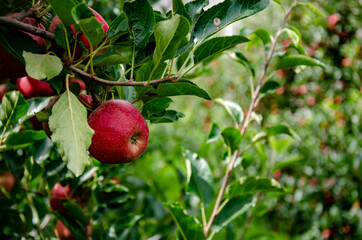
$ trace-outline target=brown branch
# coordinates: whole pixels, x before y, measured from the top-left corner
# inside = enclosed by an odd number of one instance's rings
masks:
[[[136,82],[132,81],[124,82],[120,82],[112,81],[104,79],[94,76],[72,65],[68,65],[67,68],[83,77],[85,77],[91,80],[94,80],[100,83],[109,85],[114,86],[147,86],[148,82],[147,81],[143,82]],[[178,75],[174,75],[176,76],[167,77],[156,80],[154,80],[150,81],[149,85],[155,85],[166,82],[172,82],[177,81],[180,76]]]
[[[50,40],[55,41],[54,34],[47,31],[41,29],[37,27],[19,21],[12,17],[0,17],[0,25],[3,25],[22,30],[28,33],[45,38]]]
[[[285,26],[287,18],[288,18],[292,10],[297,4],[296,0],[288,10],[285,14],[281,25],[272,41],[272,44],[261,75],[260,78],[259,83],[252,97],[252,98],[247,115],[244,120],[243,124],[239,127],[242,136],[244,136],[251,117],[252,112],[256,109],[256,101],[259,95],[261,87],[264,85],[266,75],[269,65],[274,53],[277,41]],[[207,225],[204,229],[204,233],[207,238],[210,231],[213,223],[216,217],[219,213],[219,209],[221,202],[223,196],[225,192],[230,175],[234,165],[239,155],[239,151],[235,151],[232,159],[228,164],[223,182],[218,194],[218,196],[211,215]]]

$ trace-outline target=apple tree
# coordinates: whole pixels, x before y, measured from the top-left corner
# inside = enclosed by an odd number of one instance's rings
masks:
[[[226,0],[214,6],[209,6],[209,0],[195,0],[185,4],[180,0],[172,0],[172,10],[165,12],[154,10],[149,0],[111,1],[92,1],[62,0],[34,1],[12,0],[0,2],[0,77],[3,88],[0,119],[1,219],[0,236],[48,239],[55,236],[61,239],[138,239],[160,234],[163,238],[194,239],[211,239],[242,215],[260,214],[264,209],[255,208],[263,199],[266,193],[282,194],[286,191],[271,176],[271,171],[279,168],[274,159],[286,142],[277,136],[286,135],[298,142],[299,136],[286,125],[261,126],[259,132],[247,132],[248,126],[253,123],[260,124],[263,118],[255,111],[261,99],[281,86],[278,82],[270,80],[275,71],[302,65],[324,67],[323,63],[305,54],[299,30],[286,24],[293,9],[307,7],[318,15],[323,15],[312,4],[296,1],[285,7],[279,0],[272,3],[286,10],[276,33],[270,33],[268,27],[237,35],[223,36],[221,30],[234,22],[262,13],[271,3],[267,0]],[[245,107],[238,100],[230,101],[219,98],[213,101],[221,105],[230,116],[232,123],[223,129],[215,122],[207,137],[209,143],[224,142],[220,149],[224,163],[219,166],[224,172],[221,178],[214,176],[207,160],[185,148],[183,157],[186,171],[178,173],[185,178],[182,197],[176,202],[164,197],[161,204],[150,195],[135,194],[142,185],[135,181],[129,185],[124,181],[133,177],[127,174],[128,165],[141,156],[147,155],[147,144],[157,137],[148,134],[154,124],[171,124],[181,120],[186,114],[171,108],[174,97],[189,95],[211,101],[213,96],[198,86],[193,79],[203,74],[207,65],[226,52],[249,71],[251,84],[249,107]],[[258,149],[264,163],[256,175],[239,177],[232,172],[236,166],[250,164],[243,153],[252,146]],[[238,47],[243,45],[261,45],[266,57],[259,73]],[[280,35],[287,35],[291,40],[288,50],[280,50]],[[161,222],[153,229],[147,225],[156,218]],[[264,145],[269,145],[273,150],[269,160]],[[190,197],[197,200],[197,205],[190,202]],[[282,161],[279,166],[291,163]]]

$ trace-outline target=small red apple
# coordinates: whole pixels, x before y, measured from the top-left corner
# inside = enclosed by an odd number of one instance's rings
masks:
[[[314,106],[316,102],[316,100],[314,96],[309,96],[307,99],[307,104],[310,106]]]
[[[328,17],[328,27],[330,30],[334,30],[337,23],[338,23],[339,19],[338,15],[334,14],[333,14],[329,16]]]
[[[73,198],[73,199],[75,198],[70,195],[72,195],[72,191],[67,184],[64,188],[59,182],[55,184],[51,191],[50,196],[50,205],[51,207],[54,211],[67,212],[67,211],[60,200],[58,199],[68,199]]]
[[[0,79],[13,78],[18,78],[26,76],[25,65],[22,63],[16,58],[4,49],[0,43]],[[40,24],[39,24],[38,20],[34,18],[26,17],[21,22],[34,26],[35,26],[43,30],[45,30],[44,26]],[[41,37],[28,33],[24,32],[27,34],[35,40],[36,40],[38,44],[42,46],[44,45],[44,41]],[[19,13],[14,13],[7,16],[8,17],[14,17]]]
[[[35,97],[46,96],[52,96],[54,92],[51,88],[50,84],[49,83],[37,80],[28,76],[25,77],[17,79],[17,85],[18,89],[26,99]]]
[[[86,90],[86,86],[84,82],[82,80],[75,78],[73,78],[69,80],[69,83],[74,83],[72,82],[77,83],[78,83],[80,87],[81,92],[82,91]]]
[[[106,35],[106,31],[107,33],[109,27],[107,23],[103,18],[101,15],[91,8],[90,8],[93,13],[96,20],[101,23],[103,31],[104,31],[104,36]],[[57,25],[62,23],[58,16],[55,16],[52,21],[49,27],[49,31],[53,33],[54,33]],[[89,52],[90,50],[90,44],[88,40],[84,34],[82,34],[78,41],[82,42],[88,50]],[[80,46],[77,46],[76,51],[76,55],[75,59],[79,59],[81,56],[82,51],[81,50]],[[73,35],[74,37],[76,33],[73,25],[70,25],[70,27],[73,33]]]
[[[0,85],[0,102],[1,102],[4,95],[5,95],[7,91],[6,87],[7,89],[7,83],[4,83]]]
[[[148,144],[149,130],[146,121],[136,107],[127,101],[121,100],[111,100],[104,103],[92,112],[88,118],[88,124],[95,132],[92,138],[92,142],[89,151],[93,157],[102,162],[114,164],[121,163],[126,163],[134,160],[140,156],[146,149]]]
[[[61,240],[76,240],[76,239],[65,225],[59,220],[58,220],[55,227],[54,232],[57,237]]]
[[[11,171],[7,171],[0,173],[0,186],[1,186],[5,188],[7,192],[11,192],[14,187],[15,183],[15,177],[9,172]]]

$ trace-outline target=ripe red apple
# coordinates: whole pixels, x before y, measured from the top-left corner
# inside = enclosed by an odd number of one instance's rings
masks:
[[[15,177],[9,172],[11,171],[7,171],[0,173],[0,186],[1,186],[5,188],[7,192],[11,192],[14,187],[15,183]]]
[[[22,63],[16,58],[4,49],[0,43],[0,79],[13,78],[18,78],[26,76],[27,74],[25,70],[25,65]],[[21,21],[21,22],[34,26],[41,28],[39,29],[45,30],[44,26],[38,23],[38,20],[33,18],[27,17]],[[25,33],[27,34],[35,40],[36,40],[39,45],[44,46],[44,43],[43,38],[40,37],[29,33]],[[14,17],[19,13],[14,13],[7,16],[8,17]]]
[[[96,20],[97,20],[101,23],[103,31],[104,31],[104,36],[106,35],[106,31],[107,33],[109,27],[107,23],[103,18],[101,15],[91,8],[90,8],[94,15]],[[52,21],[49,27],[49,31],[53,33],[54,33],[57,25],[62,23],[58,16],[55,16]],[[82,42],[88,50],[89,52],[90,50],[90,44],[88,40],[84,34],[82,34],[81,37],[79,37],[78,41]],[[77,46],[76,50],[76,54],[75,59],[79,59],[81,56],[82,51],[81,50],[80,46]],[[73,33],[73,35],[74,37],[76,33],[73,25],[70,25],[70,27]]]
[[[328,26],[330,30],[334,30],[337,23],[338,23],[339,19],[338,15],[334,14],[333,14],[329,16],[328,17]]]
[[[76,240],[76,239],[65,225],[59,220],[58,220],[55,227],[54,232],[57,237],[61,240]]]
[[[4,95],[5,95],[7,91],[6,87],[7,89],[7,83],[4,83],[0,85],[0,102],[1,102]]]
[[[78,98],[83,105],[88,109],[93,107],[93,98],[88,95],[81,93],[78,96]],[[47,121],[43,121],[42,124],[43,129],[49,138],[51,137],[52,133],[49,127],[49,122]],[[61,96],[62,95],[59,95],[50,100],[48,104],[44,109],[51,109]]]
[[[72,192],[68,185],[67,185],[63,187],[59,182],[55,184],[51,191],[50,196],[50,205],[51,207],[54,211],[67,212],[66,208],[64,207],[62,203],[59,199],[68,199],[73,198],[74,200],[74,195],[73,197],[71,196]]]
[[[145,120],[141,114],[135,106],[128,102],[123,100],[111,100],[102,104],[89,115],[88,120],[88,124],[95,132],[92,138],[92,142],[89,151],[93,157],[102,162],[114,164],[121,163],[126,163],[134,160],[140,156],[146,149],[148,144],[149,129]]]
[[[72,82],[77,83],[78,83],[80,87],[81,92],[82,91],[86,90],[86,86],[84,82],[82,80],[75,78],[73,78],[69,80],[69,83],[74,83]]]
[[[23,95],[26,99],[34,97],[47,96],[52,96],[54,92],[51,88],[50,84],[46,82],[40,81],[35,79],[28,76],[25,77],[17,79],[17,85],[18,89]]]

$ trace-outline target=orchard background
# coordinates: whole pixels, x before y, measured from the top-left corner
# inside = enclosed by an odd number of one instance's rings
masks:
[[[99,1],[56,0],[41,1],[9,0],[0,2],[0,74],[1,78],[0,149],[0,239],[7,239],[218,239],[362,239],[362,187],[361,119],[362,115],[361,80],[362,5],[360,1],[310,1],[226,0],[213,8],[214,1],[153,1],[142,0],[126,1],[105,0]],[[149,125],[148,149],[136,160],[125,164],[106,164],[95,159],[87,152],[93,132],[88,129],[87,118],[99,105],[112,99],[124,99],[138,108]],[[110,26],[106,34],[85,4],[100,14]],[[28,75],[43,82],[29,83],[33,88],[21,86],[19,79]],[[63,94],[55,105],[60,111],[44,110],[51,98]],[[92,97],[93,104],[81,104],[76,97],[81,92]],[[49,31],[55,15],[68,24]],[[33,28],[15,18],[20,15],[36,19]],[[55,137],[48,138],[42,128],[47,120]],[[84,35],[92,44],[74,43]],[[85,89],[70,79],[81,79],[86,85]],[[70,23],[80,33],[73,35]],[[37,39],[18,30],[38,35]],[[11,73],[11,67],[18,67],[17,71]],[[81,47],[77,54],[75,45]]]

